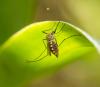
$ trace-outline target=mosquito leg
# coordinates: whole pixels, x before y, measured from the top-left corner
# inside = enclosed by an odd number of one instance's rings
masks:
[[[63,26],[61,28],[59,32],[55,33],[57,37],[61,35],[62,34],[58,34],[63,31],[62,30],[65,25],[64,23]]]
[[[66,40],[73,37],[78,36],[82,36],[80,35],[72,35],[68,37],[64,39],[63,39],[59,45],[59,46]]]
[[[44,41],[48,40],[47,39],[43,39],[43,43],[45,47],[46,49],[47,47]]]
[[[56,25],[55,24],[52,26],[53,27],[47,30],[41,31],[46,34],[48,34],[44,31],[48,31],[52,29],[54,29],[52,28]],[[54,32],[55,33],[60,22],[61,21],[59,21],[56,26],[55,30],[53,30]]]
[[[64,28],[65,24],[63,24],[59,32],[55,33],[56,34],[60,33],[63,28]]]
[[[56,26],[55,30],[54,31],[55,34],[58,26],[59,26],[60,22],[61,21],[59,21]]]
[[[42,31],[43,33],[47,34],[46,31],[48,31],[52,29],[54,29],[52,28],[56,25],[54,23],[53,26],[49,29]]]
[[[36,62],[41,60],[48,56],[48,54],[43,57],[42,58],[31,61],[27,61],[30,62]]]
[[[45,51],[47,48],[45,42],[44,41],[47,39],[43,39],[43,45],[44,43],[45,48],[41,54],[36,58],[32,61],[26,61],[29,62],[33,62],[37,60],[41,60],[39,59],[38,58],[42,56],[42,55]]]

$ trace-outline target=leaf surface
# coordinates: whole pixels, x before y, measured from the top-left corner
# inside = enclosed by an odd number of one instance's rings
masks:
[[[80,30],[80,29],[68,23],[61,21],[60,23],[57,21],[46,21],[42,22],[34,23],[23,28],[23,29],[16,33],[7,41],[1,47],[0,63],[1,68],[0,66],[1,71],[0,74],[2,78],[1,77],[0,83],[2,83],[3,85],[1,86],[3,87],[7,87],[5,86],[3,86],[4,85],[8,85],[6,86],[8,87],[17,87],[18,84],[18,87],[19,87],[23,85],[27,82],[40,76],[52,73],[56,71],[65,65],[69,63],[72,63],[72,61],[76,60],[82,56],[96,49],[94,42],[89,35],[85,34],[85,32]],[[47,35],[48,34],[45,34],[41,31],[45,31],[47,33],[51,33],[57,27],[56,33],[55,36],[56,39],[58,44],[59,54],[58,59],[55,55],[51,54],[46,57],[43,56],[47,55],[48,48],[47,45],[47,41],[45,41],[46,47],[45,49],[45,45],[43,43],[43,39],[46,39]],[[81,36],[72,36],[72,35],[79,35]],[[29,61],[34,61],[36,62],[27,62]],[[62,41],[62,43],[59,47],[59,45]],[[43,51],[43,54],[40,56],[40,55]],[[40,59],[40,61],[35,61],[36,60],[37,60]],[[57,26],[58,22],[60,24]],[[5,82],[5,80],[7,84],[4,84]],[[39,55],[40,57],[38,57]],[[69,37],[71,38],[68,38]],[[67,38],[69,39],[66,39]],[[67,40],[64,40],[65,39]],[[41,59],[42,58],[44,59]]]

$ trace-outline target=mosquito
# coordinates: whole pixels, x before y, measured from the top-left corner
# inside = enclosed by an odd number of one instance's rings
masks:
[[[36,58],[32,61],[27,61],[30,62],[35,62],[39,61],[43,59],[49,55],[51,56],[52,53],[57,59],[59,56],[59,47],[65,40],[70,38],[73,37],[78,36],[82,36],[80,35],[72,35],[68,37],[66,37],[66,38],[62,40],[60,44],[58,44],[56,39],[55,34],[59,34],[57,33],[62,32],[60,31],[64,28],[65,24],[62,25],[61,29],[57,32],[57,29],[59,25],[61,22],[59,21],[56,26],[54,30],[48,33],[45,31],[49,31],[50,29],[42,31],[46,36],[46,37],[47,38],[43,39],[43,41],[45,48],[43,52]],[[48,51],[46,55],[42,57],[41,58],[42,54],[47,50]],[[47,43],[45,45],[45,40]]]

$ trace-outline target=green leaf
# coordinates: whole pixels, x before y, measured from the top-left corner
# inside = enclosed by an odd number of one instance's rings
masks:
[[[60,22],[56,21],[44,21],[46,22],[41,22],[30,24],[32,25],[27,26],[18,32],[16,33],[7,41],[1,47],[0,64],[0,83],[1,87],[19,87],[25,85],[26,81],[28,83],[30,80],[35,79],[40,76],[52,73],[56,71],[65,65],[72,62],[72,61],[76,60],[82,56],[90,52],[95,50],[95,47],[97,47],[96,42],[94,45],[94,42],[89,35],[88,35],[83,31],[82,31],[76,27],[68,23],[62,22],[57,26],[57,25]],[[42,59],[41,58],[45,56],[47,53],[47,49],[39,58],[38,56],[42,53],[45,48],[44,44],[43,43],[43,39],[47,38],[46,37],[46,33],[45,35],[42,31],[47,30],[49,30],[45,32],[49,33],[53,31],[57,27],[57,31],[55,31],[59,33],[55,34],[55,38],[57,39],[58,46],[62,41],[64,42],[58,47],[59,51],[59,56],[58,58],[52,54],[51,56],[48,56]],[[42,60],[33,62],[27,62],[30,61],[34,61],[37,57]],[[79,36],[74,36],[70,38],[63,41],[65,38],[72,36],[73,35],[81,35]],[[61,27],[64,25],[65,25],[63,28]],[[47,44],[46,41],[45,43]]]

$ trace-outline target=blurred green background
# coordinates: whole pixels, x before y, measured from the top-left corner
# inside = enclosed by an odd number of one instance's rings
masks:
[[[36,4],[36,0],[4,0],[0,2],[0,44],[1,44],[9,38],[9,37],[20,29],[24,27],[24,26],[29,24],[33,22],[34,20],[33,21],[35,14],[36,7],[35,9],[37,2]]]
[[[23,27],[31,23],[39,21],[50,20],[63,20],[71,23],[83,29],[87,32],[94,38],[98,41],[100,41],[100,9],[100,1],[98,0],[4,0],[0,2],[0,43],[1,45],[13,34],[19,30]],[[54,75],[52,76],[45,77],[39,80],[34,81],[28,86],[26,87],[100,87],[100,59],[99,55],[95,52],[84,56],[77,61],[73,62],[73,63],[68,65]]]

